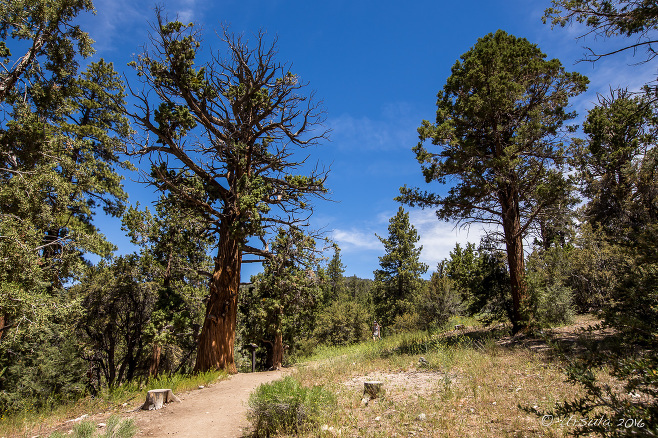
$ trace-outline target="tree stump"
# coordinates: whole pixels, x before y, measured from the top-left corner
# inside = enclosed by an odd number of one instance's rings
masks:
[[[364,394],[361,402],[367,406],[370,400],[378,397],[383,394],[383,382],[379,381],[365,381],[364,384]]]
[[[174,395],[171,389],[156,389],[148,391],[145,402],[142,406],[141,410],[154,410],[161,409],[165,403],[176,402],[180,402],[180,399]]]

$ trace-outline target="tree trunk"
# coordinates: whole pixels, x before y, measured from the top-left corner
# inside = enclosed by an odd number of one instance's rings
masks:
[[[275,369],[280,369],[282,366],[283,357],[284,349],[282,339],[282,333],[278,330],[275,335],[275,340],[273,346],[273,354],[272,367]]]
[[[500,197],[502,212],[503,226],[505,238],[509,271],[510,276],[512,303],[512,316],[513,332],[515,333],[527,327],[529,320],[527,305],[527,289],[525,281],[525,273],[523,243],[521,232],[520,218],[518,200],[518,193],[510,184],[505,189],[501,190],[502,194]]]
[[[228,226],[223,224],[229,220],[224,220],[221,226],[218,253],[215,263],[215,269],[210,282],[210,294],[206,310],[206,315],[199,339],[196,362],[194,372],[202,372],[215,369],[224,370],[232,374],[238,373],[234,361],[234,346],[241,262],[241,255],[240,242],[231,236]]]
[[[149,376],[152,377],[157,376],[159,371],[162,347],[159,343],[154,343],[151,356],[149,371]]]
[[[0,340],[1,342],[4,333],[5,327],[5,316],[1,314],[0,315]]]

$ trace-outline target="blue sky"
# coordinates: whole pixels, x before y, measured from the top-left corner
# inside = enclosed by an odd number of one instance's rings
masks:
[[[325,2],[264,0],[223,1],[171,0],[163,4],[169,17],[202,24],[207,44],[216,49],[222,48],[215,31],[225,24],[235,33],[243,33],[248,37],[261,29],[278,38],[278,61],[292,63],[292,72],[298,74],[324,103],[327,114],[326,127],[331,129],[330,139],[312,150],[313,158],[332,168],[327,185],[334,202],[317,202],[312,223],[314,228],[322,229],[341,246],[347,274],[371,279],[384,249],[374,234],[386,237],[389,218],[396,213],[398,205],[393,199],[402,185],[417,186],[441,192],[444,188],[426,185],[411,149],[417,142],[416,129],[423,119],[434,120],[436,93],[444,84],[455,61],[484,35],[500,29],[536,44],[551,58],[559,58],[569,71],[578,71],[589,77],[591,82],[589,91],[573,101],[573,108],[582,116],[595,104],[597,92],[606,93],[610,87],[627,86],[635,90],[657,74],[653,64],[630,65],[638,61],[626,53],[594,63],[575,63],[584,53],[584,45],[603,46],[601,41],[576,39],[582,32],[582,28],[551,28],[540,21],[549,0],[387,1],[334,0]],[[131,79],[131,71],[126,65],[146,42],[150,22],[154,20],[153,3],[136,0],[96,0],[96,16],[81,16],[81,23],[96,42],[96,56],[114,62],[116,69]],[[459,231],[451,223],[439,222],[432,211],[407,209],[421,236],[422,258],[432,271],[458,242],[478,242],[483,231],[478,225]],[[121,232],[119,220],[98,218],[99,228],[119,247],[118,254],[135,250]],[[157,198],[150,188],[134,183],[137,174],[126,174],[126,187],[132,203],[148,204]],[[252,264],[243,266],[243,282],[259,269]]]

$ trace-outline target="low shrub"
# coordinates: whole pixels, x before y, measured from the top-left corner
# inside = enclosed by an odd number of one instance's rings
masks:
[[[249,411],[248,416],[254,427],[254,437],[269,437],[273,434],[280,433],[295,433],[311,425],[319,423],[323,417],[328,412],[335,406],[336,402],[335,396],[320,386],[310,388],[302,386],[300,382],[289,376],[281,380],[261,385],[257,389],[249,398]]]

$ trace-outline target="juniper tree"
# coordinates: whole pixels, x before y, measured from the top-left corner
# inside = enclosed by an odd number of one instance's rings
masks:
[[[253,342],[268,343],[266,364],[268,368],[280,368],[283,362],[284,343],[294,350],[300,340],[311,336],[315,315],[315,311],[320,303],[321,293],[321,284],[316,272],[319,261],[314,238],[305,234],[300,228],[293,227],[285,229],[281,229],[271,243],[272,256],[263,263],[264,271],[252,278],[252,294],[248,303],[249,308],[244,312],[249,318],[247,336]]]
[[[0,370],[0,392],[27,400],[31,397],[47,399],[71,388],[66,382],[79,385],[79,358],[76,343],[72,341],[71,332],[82,311],[79,300],[72,299],[65,285],[79,278],[88,263],[84,258],[89,252],[106,258],[114,247],[94,226],[94,216],[100,209],[113,216],[120,215],[126,196],[117,169],[130,167],[129,163],[120,161],[119,154],[131,130],[122,112],[124,96],[123,83],[111,64],[103,61],[90,62],[82,72],[79,64],[93,53],[92,42],[87,33],[74,24],[77,15],[92,10],[91,1],[63,1],[17,0],[0,2],[0,157]],[[61,345],[62,356],[49,358],[50,372],[43,372],[42,352],[58,351],[44,344]],[[63,357],[70,359],[70,367],[60,363]]]
[[[500,30],[482,38],[453,65],[451,75],[437,97],[437,111],[435,124],[425,120],[418,130],[420,141],[414,149],[427,183],[453,184],[444,197],[436,193],[403,187],[399,200],[411,206],[438,207],[437,216],[445,220],[456,220],[462,224],[476,222],[501,226],[505,240],[513,304],[513,323],[515,331],[526,326],[530,318],[524,268],[523,238],[532,230],[532,226],[541,216],[554,211],[549,208],[569,197],[571,183],[564,174],[566,158],[571,154],[564,142],[564,124],[575,117],[575,113],[566,111],[570,98],[584,92],[588,79],[577,73],[567,73],[558,59],[548,60],[536,45]],[[427,139],[437,148],[425,147]]]
[[[256,34],[251,45],[242,37],[235,36],[224,30],[222,41],[227,52],[212,54],[204,62],[197,59],[202,50],[198,30],[193,24],[185,25],[177,21],[167,23],[159,12],[149,46],[132,64],[144,86],[141,91],[133,89],[138,105],[131,117],[148,135],[133,153],[153,160],[153,184],[161,190],[170,192],[195,207],[216,236],[218,243],[205,319],[199,340],[195,370],[200,371],[217,368],[235,372],[234,347],[236,316],[243,254],[253,254],[260,260],[271,255],[265,243],[267,233],[282,225],[303,225],[312,211],[310,199],[325,194],[324,182],[326,177],[324,170],[309,165],[303,149],[323,138],[326,134],[318,125],[323,121],[323,112],[311,95],[304,95],[305,84],[290,70],[290,66],[276,61],[276,40],[269,44],[264,33]],[[192,188],[180,183],[184,174],[195,175],[201,186]]]

